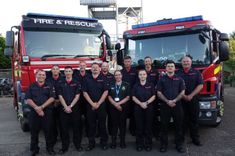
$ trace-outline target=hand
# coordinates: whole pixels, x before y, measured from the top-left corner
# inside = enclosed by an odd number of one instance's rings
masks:
[[[142,102],[141,105],[142,108],[145,109],[147,108],[147,103],[146,102]]]
[[[71,113],[72,111],[71,106],[66,106],[64,109],[65,112],[67,113]]]
[[[101,103],[97,102],[97,105],[96,103],[97,106],[97,110],[101,105]]]
[[[98,106],[97,102],[94,102],[92,105],[92,110],[94,110],[98,109],[99,106]]]
[[[193,97],[191,94],[187,96],[188,101],[191,101]]]
[[[43,112],[42,107],[38,106],[37,105],[34,109],[39,116],[41,116],[43,114],[45,114],[41,112]]]
[[[37,114],[42,117],[44,116],[44,112],[42,110],[41,112]]]
[[[122,107],[119,105],[115,107],[120,111],[122,111]]]
[[[44,116],[44,114],[43,110],[41,106],[39,108],[38,105],[35,109],[38,115],[42,117]]]
[[[169,100],[167,104],[171,107],[175,107],[176,105],[175,101],[173,100]]]

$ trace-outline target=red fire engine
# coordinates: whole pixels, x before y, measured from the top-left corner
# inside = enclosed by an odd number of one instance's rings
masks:
[[[177,67],[180,67],[182,56],[189,55],[193,58],[192,66],[201,72],[204,80],[204,85],[203,89],[200,93],[200,112],[199,117],[200,123],[210,125],[218,125],[221,121],[221,117],[223,114],[224,100],[223,77],[223,61],[226,61],[229,57],[229,51],[228,44],[225,42],[229,40],[228,35],[219,31],[212,26],[209,21],[203,20],[202,16],[192,16],[194,17],[189,17],[177,19],[165,19],[150,23],[133,25],[131,30],[125,31],[123,36],[125,43],[125,48],[120,50],[120,44],[116,44],[117,54],[117,63],[122,64],[124,56],[128,55],[132,57],[134,66],[140,67],[143,66],[143,60],[145,56],[149,56],[153,58],[153,66],[163,73],[165,71],[164,62],[169,59],[176,62]]]
[[[25,102],[25,91],[31,83],[35,81],[35,73],[37,69],[42,69],[49,71],[52,66],[56,64],[63,70],[64,67],[68,65],[78,69],[79,61],[85,61],[89,69],[93,62],[101,63],[111,57],[111,46],[110,37],[103,28],[102,24],[95,19],[66,16],[42,14],[28,13],[27,15],[23,15],[20,26],[13,26],[6,34],[6,44],[5,55],[12,56],[12,74],[14,85],[14,107],[16,110],[23,131],[28,131],[28,121],[27,117],[30,110]]]

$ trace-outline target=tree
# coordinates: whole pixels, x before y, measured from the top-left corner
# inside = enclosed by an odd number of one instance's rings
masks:
[[[0,35],[0,69],[6,69],[11,68],[11,62],[10,58],[4,55],[5,42],[5,38],[4,37]]]
[[[233,31],[230,35],[231,40],[232,39],[235,39],[235,31]]]
[[[235,69],[235,31],[231,33],[230,36],[229,44],[230,54],[229,53],[230,57],[229,55],[230,59],[229,60],[225,62],[225,66],[226,65],[232,69],[234,73]]]

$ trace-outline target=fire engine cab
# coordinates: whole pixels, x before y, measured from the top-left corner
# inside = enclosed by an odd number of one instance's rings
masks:
[[[52,65],[59,65],[59,66],[63,72],[64,67],[69,65],[78,70],[79,62],[84,61],[87,63],[88,70],[93,62],[102,63],[102,62],[110,59],[111,53],[111,46],[110,37],[104,29],[101,23],[99,23],[97,19],[68,16],[55,15],[31,13],[26,14],[28,15],[23,15],[21,24],[18,26],[13,26],[6,34],[6,44],[5,55],[12,57],[12,73],[14,88],[14,107],[16,110],[23,131],[28,131],[28,121],[27,117],[30,110],[25,99],[25,92],[31,83],[35,81],[35,73],[37,69],[42,69],[49,71]]]
[[[229,38],[227,34],[221,32],[213,27],[209,21],[203,20],[202,16],[194,16],[190,17],[175,19],[167,19],[159,20],[155,22],[133,25],[131,30],[125,31],[123,35],[124,41],[124,49],[121,49],[120,44],[116,44],[117,54],[117,63],[121,65],[123,61],[123,57],[127,55],[131,56],[133,61],[133,66],[137,66],[137,68],[143,67],[143,60],[145,56],[150,56],[153,60],[153,67],[164,73],[164,64],[166,60],[174,60],[178,69],[181,65],[181,58],[186,55],[190,55],[193,59],[192,66],[201,72],[204,80],[204,86],[199,96],[200,104],[200,110],[199,119],[200,123],[208,125],[218,125],[221,121],[221,117],[223,114],[224,107],[223,70],[223,62],[229,59],[229,50],[227,42]]]

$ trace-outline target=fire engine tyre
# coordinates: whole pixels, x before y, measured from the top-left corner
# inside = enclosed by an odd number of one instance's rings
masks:
[[[30,130],[29,127],[28,121],[23,117],[22,116],[19,120],[20,122],[21,128],[23,132],[28,132]]]

